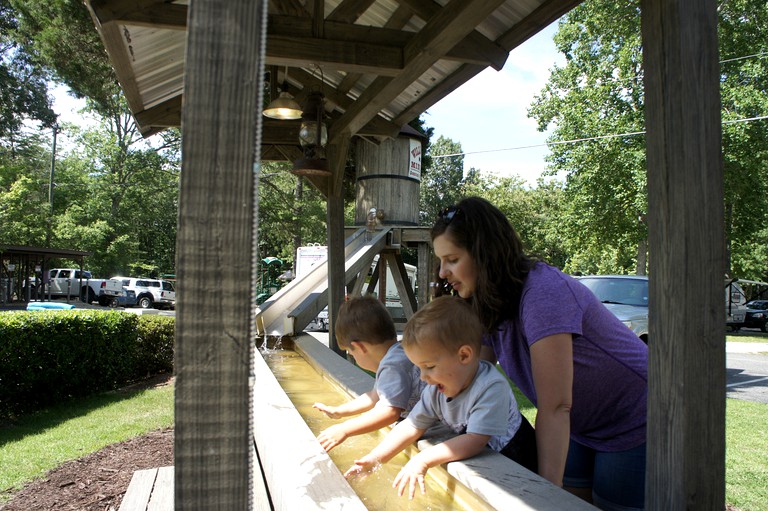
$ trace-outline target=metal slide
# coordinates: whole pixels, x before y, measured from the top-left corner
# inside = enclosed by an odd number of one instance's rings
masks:
[[[328,303],[328,263],[326,258],[312,266],[309,272],[295,279],[269,298],[256,309],[256,327],[259,336],[277,336],[292,335],[303,330]],[[365,228],[361,228],[345,240],[345,283],[350,281],[362,271],[369,268],[374,258],[387,244],[387,235],[391,229],[387,228],[370,233]]]

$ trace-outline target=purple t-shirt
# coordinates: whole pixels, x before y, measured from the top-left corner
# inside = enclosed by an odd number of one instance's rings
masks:
[[[502,368],[535,406],[537,399],[531,369],[530,346],[546,336],[564,333],[573,333],[573,379],[571,421],[571,438],[588,447],[607,452],[626,450],[642,444],[646,439],[647,393],[647,345],[620,321],[579,281],[548,265],[539,262],[529,273],[523,288],[519,313],[519,325],[505,319],[497,331],[485,336],[484,343],[492,347]]]

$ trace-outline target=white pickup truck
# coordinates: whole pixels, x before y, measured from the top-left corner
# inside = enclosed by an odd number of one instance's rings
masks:
[[[48,285],[44,287],[43,292],[45,296],[49,295],[53,297],[68,296],[79,297],[84,303],[90,303],[98,300],[100,305],[108,305],[115,298],[121,295],[123,291],[121,281],[117,279],[97,279],[92,277],[90,271],[82,271],[76,268],[54,268],[49,271]]]

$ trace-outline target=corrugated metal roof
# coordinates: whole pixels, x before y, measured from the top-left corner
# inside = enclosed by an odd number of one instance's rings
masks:
[[[144,21],[134,22],[121,20],[111,21],[117,24],[122,47],[107,46],[131,108],[135,114],[161,106],[183,94],[184,58],[187,31],[184,26],[170,28],[163,24],[152,26]],[[408,122],[400,114],[416,116],[482,69],[470,61],[436,55],[437,59],[415,79],[403,85],[399,93],[379,109],[378,116],[389,121],[396,119],[402,124]],[[533,13],[541,19],[540,26],[532,25],[528,19],[522,33],[510,39],[518,44],[551,22],[552,14],[535,12],[542,9],[554,13],[565,12],[578,2],[574,0],[506,0],[474,28],[474,39],[482,39],[480,49],[475,51],[482,57],[483,45],[489,53],[499,53],[498,45],[502,47],[501,53],[507,53],[512,49],[505,40],[520,23]],[[353,22],[356,26],[394,29],[403,33],[400,39],[414,37],[429,24],[429,17],[448,4],[448,0],[419,3],[415,0],[376,0]],[[361,74],[352,80],[349,72],[328,63],[301,67],[304,72],[324,81],[323,88],[336,89],[346,82],[344,93],[348,99],[347,104],[327,103],[336,109],[336,116],[343,114],[380,77],[372,73]],[[269,2],[270,16],[291,17],[298,23],[308,20],[310,2],[295,0],[291,2]],[[306,87],[301,73],[288,69],[288,81],[296,91]],[[349,1],[325,0],[325,17],[329,16],[339,7],[349,10]],[[413,11],[393,22],[393,15],[409,7]],[[445,85],[450,78],[449,90],[442,90],[432,98],[430,93]],[[488,2],[477,1],[478,8],[487,8]],[[177,5],[189,5],[187,0],[172,2]],[[283,63],[277,75],[285,78]],[[150,132],[151,126],[141,126],[142,131]],[[266,53],[269,59],[269,42]],[[303,15],[295,16],[296,11]]]

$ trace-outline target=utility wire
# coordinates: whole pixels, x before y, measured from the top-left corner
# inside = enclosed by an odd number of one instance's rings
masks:
[[[560,141],[547,142],[540,144],[497,149],[464,152],[441,155],[430,155],[434,159],[444,158],[476,154],[491,153],[495,152],[510,151],[558,145],[571,144],[589,141],[622,137],[626,137],[646,134],[645,130],[642,131],[630,132],[618,134],[613,134]],[[768,119],[768,115],[748,118],[722,121],[722,124],[733,124]]]

